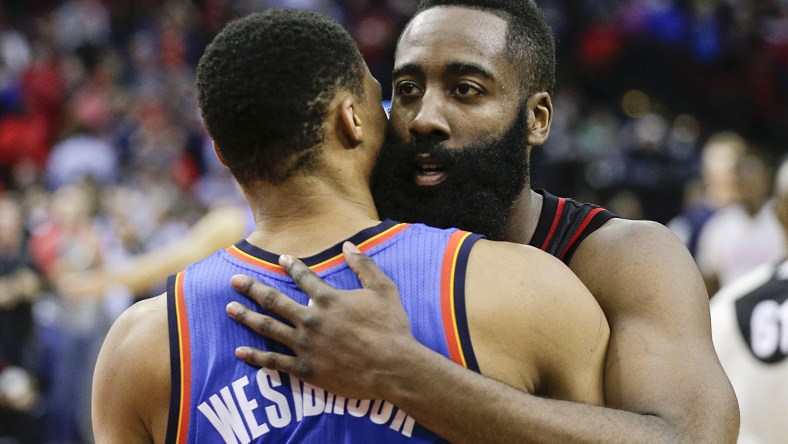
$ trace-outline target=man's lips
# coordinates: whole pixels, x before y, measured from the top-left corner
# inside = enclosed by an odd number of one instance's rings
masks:
[[[446,172],[442,165],[433,161],[428,154],[421,153],[417,155],[414,164],[414,181],[417,186],[434,186],[443,182],[446,178]]]

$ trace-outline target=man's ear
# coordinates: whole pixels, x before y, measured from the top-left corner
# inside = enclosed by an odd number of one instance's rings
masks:
[[[212,140],[212,147],[216,156],[223,166],[228,167],[227,163],[223,157],[218,147],[215,142],[215,141]]]
[[[539,146],[545,143],[548,139],[553,115],[553,108],[550,95],[546,92],[540,92],[531,96],[527,102],[526,110],[529,114],[527,121],[528,127],[527,145],[531,146]]]
[[[347,139],[351,144],[354,147],[361,143],[363,136],[363,132],[361,119],[357,112],[357,105],[351,97],[346,97],[342,102],[340,108],[340,121],[341,131],[345,133]]]

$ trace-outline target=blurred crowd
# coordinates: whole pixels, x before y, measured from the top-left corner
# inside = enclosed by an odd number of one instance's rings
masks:
[[[228,19],[270,7],[309,8],[335,17],[351,32],[388,97],[396,38],[415,10],[417,0],[0,0],[0,442],[90,442],[89,387],[95,354],[109,325],[132,301],[162,292],[164,282],[153,282],[148,290],[134,292],[120,285],[103,289],[101,298],[86,298],[63,291],[63,283],[76,273],[123,266],[132,257],[177,240],[210,209],[243,202],[231,178],[215,158],[199,119],[193,87],[194,67],[205,46]],[[741,258],[730,235],[769,209],[770,168],[788,147],[788,0],[540,0],[557,37],[558,78],[554,99],[555,116],[549,143],[533,152],[533,183],[554,193],[601,204],[625,217],[652,219],[670,225],[697,256],[712,291],[729,279],[722,262]],[[784,255],[783,241],[767,238],[754,246],[750,238],[736,241],[749,247],[746,267]],[[718,212],[717,233],[702,233],[703,226]]]

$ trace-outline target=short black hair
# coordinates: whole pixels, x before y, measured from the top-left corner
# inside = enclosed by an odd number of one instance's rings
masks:
[[[207,47],[198,64],[196,82],[199,106],[207,129],[232,173],[241,185],[260,180],[280,184],[298,171],[309,171],[319,153],[317,149],[323,138],[323,125],[330,102],[339,90],[346,90],[361,98],[364,94],[364,62],[355,42],[343,27],[332,19],[308,11],[291,9],[271,9],[261,13],[254,13],[228,23]]]
[[[542,90],[552,94],[555,83],[555,41],[552,31],[546,21],[543,13],[533,0],[421,0],[418,6],[417,14],[431,8],[445,6],[455,6],[486,11],[495,14],[508,22],[506,56],[518,71],[522,88],[527,97]]]

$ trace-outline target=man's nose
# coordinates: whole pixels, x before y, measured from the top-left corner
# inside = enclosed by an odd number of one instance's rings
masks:
[[[409,125],[409,134],[416,140],[447,140],[450,136],[450,126],[446,118],[444,105],[439,99],[434,91],[427,91],[420,102],[420,107],[416,115]]]

